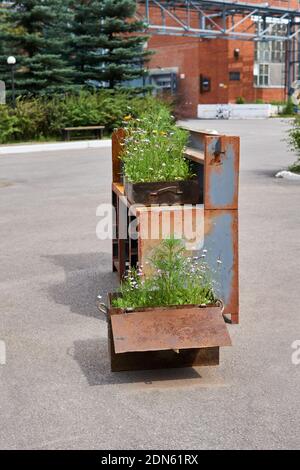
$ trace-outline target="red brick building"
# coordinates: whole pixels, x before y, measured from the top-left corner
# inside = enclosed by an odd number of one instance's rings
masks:
[[[176,78],[176,94],[180,103],[180,108],[183,115],[190,116],[196,116],[197,105],[203,103],[235,103],[237,99],[241,97],[247,102],[256,102],[261,99],[266,102],[277,101],[283,101],[286,97],[286,42],[277,40],[265,42],[204,38],[179,37],[168,35],[153,35],[148,42],[148,47],[156,52],[148,65],[151,75],[160,77],[161,82],[171,72]],[[298,0],[283,1],[271,0],[268,5],[284,8],[298,9]],[[270,28],[279,35],[286,29],[286,25],[283,21],[274,23]],[[247,22],[247,26],[250,31],[262,26],[252,16]],[[201,88],[201,78],[209,82],[209,89]],[[262,3],[252,0],[251,3]]]

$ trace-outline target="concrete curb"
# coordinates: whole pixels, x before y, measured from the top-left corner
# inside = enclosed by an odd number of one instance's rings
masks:
[[[28,153],[48,151],[71,150],[79,149],[102,148],[111,148],[111,139],[106,139],[104,140],[91,140],[68,142],[42,143],[40,144],[24,144],[18,145],[0,146],[0,155],[14,154],[23,153]]]
[[[298,174],[288,171],[284,170],[279,172],[274,176],[277,178],[281,178],[298,181],[300,182],[300,174]]]

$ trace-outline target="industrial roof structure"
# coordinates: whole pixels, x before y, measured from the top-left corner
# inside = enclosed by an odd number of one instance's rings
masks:
[[[214,0],[137,0],[139,17],[144,19],[146,28],[153,34],[195,37],[216,38],[260,41],[265,40],[290,40],[297,36],[300,30],[300,11],[294,9],[273,7],[266,3],[255,3]],[[270,25],[275,22],[281,22],[287,24],[286,35],[275,35],[271,33]],[[249,24],[249,19],[260,21],[263,26],[258,32]]]
[[[286,88],[288,93],[292,93],[291,84],[298,76],[297,68],[300,63],[300,10],[288,8],[276,7],[267,3],[251,3],[238,1],[214,0],[136,0],[138,5],[138,17],[144,21],[146,31],[153,35],[163,35],[213,39],[226,39],[248,41],[284,41],[286,45]],[[285,24],[286,28],[276,29],[272,28],[273,23]]]

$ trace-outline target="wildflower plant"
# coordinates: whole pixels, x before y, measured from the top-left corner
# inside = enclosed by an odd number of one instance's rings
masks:
[[[124,150],[121,158],[124,163],[124,170],[125,176],[129,182],[133,183],[148,182],[168,182],[191,179],[192,175],[189,162],[184,157],[184,148],[186,147],[188,139],[188,132],[176,126],[174,119],[169,110],[165,106],[161,108],[147,111],[141,115],[139,119],[134,119],[129,115],[125,116],[123,123],[126,129],[126,136],[124,144]]]
[[[291,151],[296,152],[297,156],[297,160],[291,165],[287,168],[291,171],[300,174],[300,117],[296,116],[293,121],[292,126],[288,131],[288,136],[287,140],[289,147]]]
[[[126,309],[131,308],[151,307],[196,304],[211,304],[217,301],[213,288],[213,283],[207,263],[205,261],[205,252],[201,256],[191,257],[186,256],[185,250],[182,241],[171,238],[162,241],[155,251],[150,261],[152,270],[152,274],[146,277],[144,276],[142,267],[130,270],[121,285],[120,294],[117,298],[113,299],[113,306]]]

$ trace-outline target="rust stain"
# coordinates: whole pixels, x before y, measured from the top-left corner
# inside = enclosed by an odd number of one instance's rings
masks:
[[[222,157],[223,153],[217,151],[214,153],[214,157],[210,160],[210,165],[212,165],[216,166],[224,164],[222,162]]]
[[[115,130],[112,135],[112,155],[113,177],[113,182],[121,182],[121,164],[120,155],[122,154],[123,150],[123,145],[125,137],[126,134],[124,129],[120,127],[120,129]]]
[[[206,209],[238,209],[239,174],[239,165],[240,143],[239,137],[229,136],[222,136],[218,137],[206,136],[205,141],[204,194],[204,204]],[[224,165],[228,152],[233,154],[233,166],[232,173],[226,175],[226,168],[228,165]],[[221,179],[223,172],[226,179],[222,181],[222,188],[213,185],[214,175],[218,175]],[[214,196],[216,192],[222,194],[223,201],[219,199],[218,203],[214,202]],[[226,183],[231,186],[226,187]]]
[[[214,228],[216,225],[218,217],[230,213],[231,218],[230,233],[230,237],[232,248],[233,257],[232,272],[232,277],[229,294],[229,298],[225,304],[225,309],[224,313],[231,314],[231,318],[235,324],[239,322],[239,265],[238,242],[238,210],[232,210],[229,211],[224,209],[220,210],[210,210],[206,209],[205,212],[204,239],[213,234]]]
[[[127,314],[119,315],[113,315],[113,308],[110,311],[113,336],[115,351],[118,354],[128,352],[135,352],[158,351],[174,349],[186,349],[231,346],[231,341],[219,307],[209,307],[203,308],[188,306],[179,308],[160,308],[146,309],[146,311],[135,311]]]

